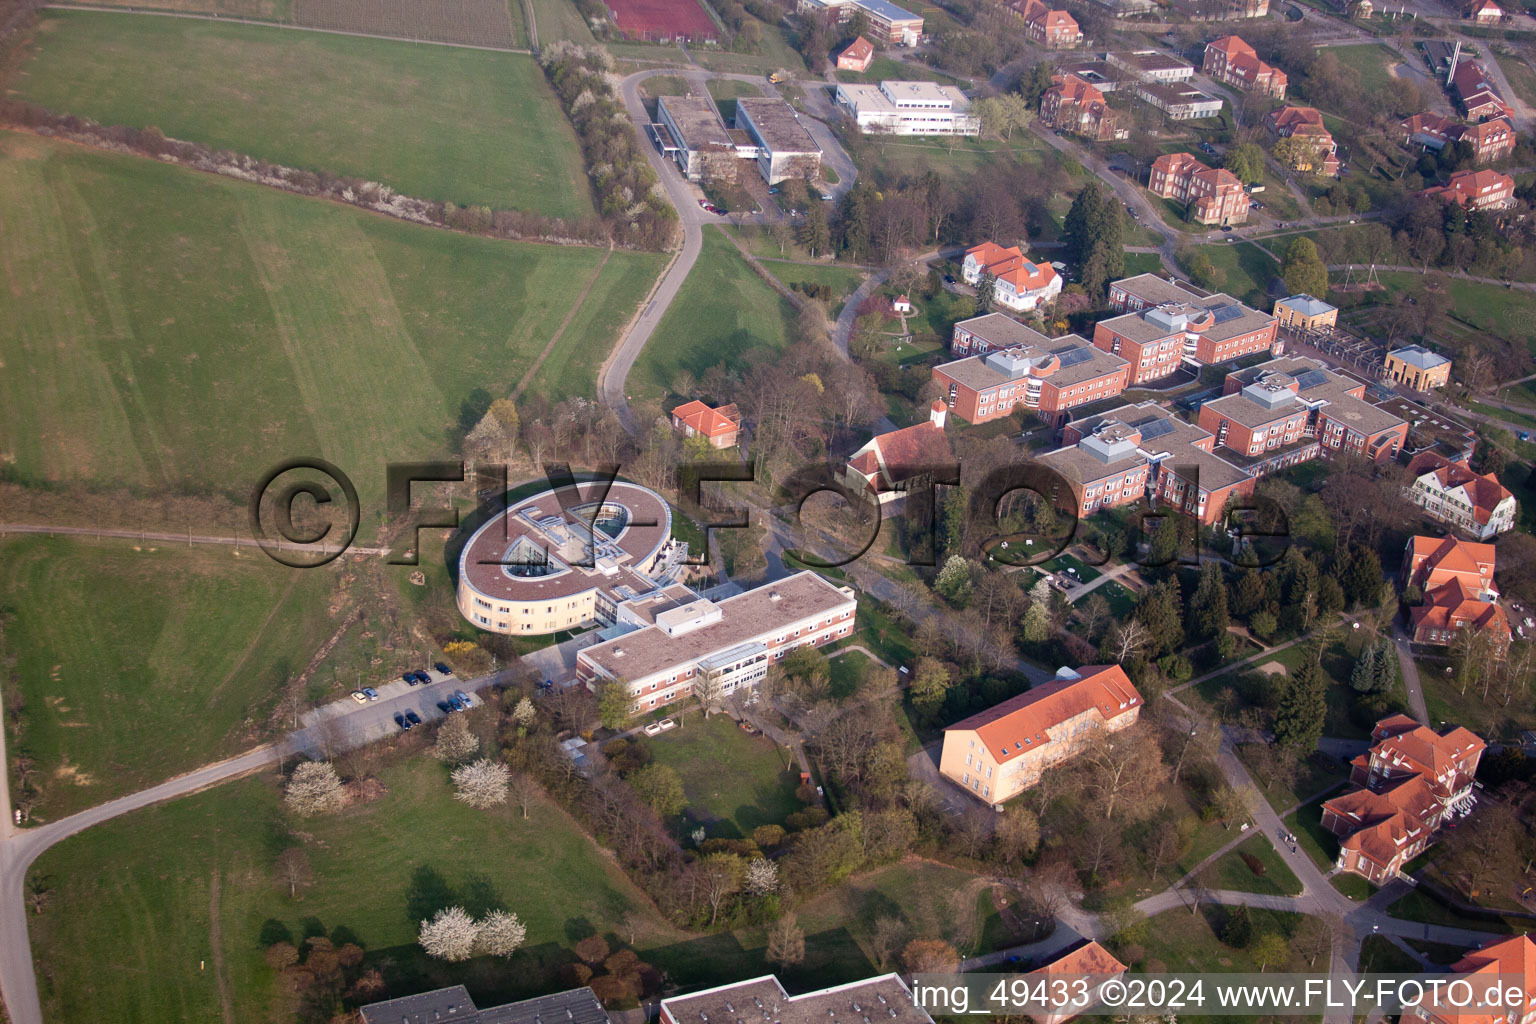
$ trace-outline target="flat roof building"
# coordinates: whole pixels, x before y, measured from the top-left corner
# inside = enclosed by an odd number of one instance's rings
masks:
[[[822,151],[790,105],[781,99],[765,97],[743,97],[737,100],[735,119],[736,126],[749,134],[761,150],[757,158],[758,170],[771,186],[789,178],[811,179],[819,173]]]
[[[947,407],[969,423],[980,423],[1008,415],[1017,407],[1036,413],[1049,424],[1061,423],[1072,408],[1117,396],[1127,384],[1127,360],[1097,349],[1075,334],[1051,339],[999,313],[956,323],[954,350],[975,353],[933,368],[933,378],[942,386]]]
[[[1172,55],[1153,50],[1130,51],[1106,53],[1104,59],[1110,64],[1120,68],[1142,81],[1167,83],[1186,82],[1192,78],[1194,71],[1193,65]]]
[[[1093,345],[1131,361],[1129,386],[1166,377],[1185,364],[1195,367],[1224,363],[1267,350],[1274,355],[1284,350],[1276,318],[1247,306],[1224,294],[1197,296],[1188,289],[1149,275],[1111,284],[1111,305],[1118,303],[1130,311],[1095,325]],[[1149,296],[1165,299],[1151,305]]]
[[[744,1020],[769,1024],[836,1024],[868,1019],[874,1024],[933,1024],[932,1018],[916,1001],[900,975],[893,973],[864,980],[791,996],[773,974],[661,1000],[660,1019],[663,1024],[735,1024]]]
[[[798,9],[802,11],[834,11],[839,24],[850,20],[856,10],[864,12],[870,25],[870,35],[887,43],[915,47],[922,37],[924,18],[886,0],[799,0]]]
[[[689,181],[699,181],[706,178],[735,181],[737,174],[737,155],[735,142],[730,136],[715,107],[707,97],[691,96],[665,96],[657,98],[657,116],[661,124],[666,127],[675,146],[673,158]]]
[[[485,1024],[608,1024],[610,1018],[590,988],[585,987],[483,1009],[477,1008],[462,984],[371,1004],[358,1008],[362,1024]]]
[[[1171,120],[1188,120],[1218,116],[1222,107],[1222,99],[1203,92],[1188,83],[1155,80],[1134,82],[1131,86],[1132,92],[1140,99],[1163,112]]]
[[[980,130],[979,120],[971,113],[972,103],[959,88],[929,82],[883,81],[878,86],[844,83],[837,85],[836,102],[864,131],[902,135],[977,135]]]
[[[631,712],[641,713],[702,692],[711,699],[759,684],[771,665],[799,646],[823,644],[846,637],[853,632],[856,604],[852,589],[834,585],[817,573],[809,570],[719,601],[685,594],[654,615],[651,623],[617,621],[613,630],[620,634],[577,652],[576,678],[593,689],[603,680],[624,684],[632,699]]]

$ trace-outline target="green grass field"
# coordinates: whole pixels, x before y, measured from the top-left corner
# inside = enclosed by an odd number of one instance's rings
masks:
[[[1324,52],[1334,55],[1342,65],[1355,69],[1360,75],[1362,87],[1369,93],[1390,92],[1396,89],[1399,81],[1390,69],[1397,64],[1403,62],[1403,58],[1393,50],[1379,44],[1366,44],[1353,46],[1329,47]]]
[[[869,140],[861,170],[871,174],[877,184],[896,182],[932,170],[951,182],[985,171],[1007,174],[1038,174],[1043,169],[1046,146],[1026,133],[1017,133],[1012,141],[963,138],[924,139],[910,136],[874,137]],[[1067,162],[1065,177],[1071,181],[1080,180],[1085,172],[1074,162]]]
[[[747,735],[730,716],[719,714],[706,718],[690,715],[683,726],[647,741],[655,762],[672,766],[681,776],[688,802],[684,832],[703,824],[711,837],[747,838],[758,824],[782,824],[786,816],[802,807],[794,793],[799,777],[785,768],[785,753],[766,737]]]
[[[1475,328],[1526,345],[1536,355],[1536,317],[1531,316],[1529,293],[1494,285],[1448,278],[1448,286],[1452,300],[1451,309],[1455,315]],[[1421,275],[1401,272],[1380,273],[1379,280],[1388,290],[1396,294],[1411,292],[1422,279]],[[1466,330],[1458,325],[1460,331]]]
[[[1200,971],[1205,972],[1259,972],[1248,950],[1226,946],[1218,936],[1227,909],[1214,905],[1202,905],[1197,915],[1185,909],[1169,910],[1150,919],[1143,957],[1131,967],[1151,973]],[[1254,937],[1273,932],[1286,939],[1295,935],[1305,919],[1303,915],[1256,908],[1248,908]],[[1269,970],[1276,970],[1280,965],[1268,965]],[[1215,1019],[1252,1019],[1228,1017]]]
[[[636,363],[628,382],[631,394],[648,399],[664,397],[678,371],[685,368],[698,376],[716,363],[740,366],[753,350],[777,350],[787,346],[793,311],[787,302],[755,274],[717,227],[705,229],[703,253]]]
[[[863,271],[853,268],[831,264],[815,266],[767,258],[762,260],[765,268],[786,286],[793,287],[796,283],[826,285],[833,289],[835,298],[827,304],[829,316],[836,318],[849,295],[858,288],[866,276]]]
[[[325,203],[144,160],[0,133],[0,216],[13,243],[0,250],[0,269],[10,286],[0,292],[0,356],[9,370],[0,381],[0,437],[4,459],[20,478],[147,487],[211,488],[243,494],[270,465],[298,455],[321,455],[352,475],[364,500],[364,537],[381,510],[385,462],[448,455],[447,432],[475,388],[506,395],[552,338],[582,288],[592,289],[536,379],[546,394],[592,393],[595,367],[659,271],[663,256],[509,243],[414,226]]]
[[[336,626],[326,605],[339,573],[336,567],[301,572],[278,565],[250,546],[237,557],[230,549],[22,536],[0,541],[0,600],[5,656],[15,659],[15,679],[25,707],[7,707],[22,722],[22,737],[12,737],[12,755],[24,750],[36,759],[42,797],[36,815],[49,821],[255,745],[287,679],[300,672]]]
[[[292,1020],[262,955],[263,942],[284,928],[300,939],[309,930],[349,929],[398,995],[462,981],[482,1004],[560,988],[555,969],[575,941],[594,931],[613,932],[624,912],[636,910],[649,921],[642,946],[674,935],[645,911],[645,900],[604,853],[555,807],[537,803],[526,822],[512,806],[477,812],[452,799],[445,768],[423,756],[382,772],[383,797],[329,817],[297,821],[284,814],[270,776],[237,782],[107,823],[54,847],[35,865],[32,876],[46,878],[56,894],[47,913],[29,918],[46,1017],[58,1024],[220,1019],[219,983],[227,983],[235,1019],[247,1022]],[[510,960],[449,966],[426,961],[415,945],[418,921],[442,903],[501,904],[518,914],[528,928],[526,946]],[[273,875],[276,854],[302,841],[317,881],[294,903]]]
[[[158,127],[167,135],[292,166],[383,182],[408,195],[567,217],[592,215],[593,207],[574,134],[531,56],[180,19],[57,10],[41,15],[33,58],[14,81],[19,96],[54,110],[108,123]]]
[[[1198,877],[1200,884],[1211,889],[1293,896],[1301,893],[1301,884],[1280,857],[1267,837],[1261,834],[1255,834],[1203,870]],[[1244,853],[1256,858],[1264,869],[1263,875],[1256,875],[1242,858]]]
[[[591,45],[595,43],[591,30],[571,0],[531,0],[541,45],[561,39],[570,40],[582,45]]]
[[[1141,274],[1159,272],[1162,268],[1162,262],[1159,253],[1139,253],[1127,252],[1123,254],[1125,276],[1133,276]]]
[[[836,75],[840,82],[877,84],[886,80],[917,81],[932,81],[947,85],[961,85],[959,81],[936,69],[883,56],[876,56],[867,71],[837,70]]]
[[[1213,265],[1225,277],[1219,282],[1218,289],[1252,306],[1268,308],[1267,290],[1270,279],[1278,275],[1281,266],[1264,251],[1251,243],[1214,243],[1197,247],[1209,257]]]

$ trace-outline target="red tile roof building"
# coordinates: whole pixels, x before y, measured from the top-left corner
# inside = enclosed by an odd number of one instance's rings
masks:
[[[1463,9],[1463,16],[1484,24],[1494,23],[1502,20],[1505,16],[1504,9],[1493,0],[1470,0]]]
[[[1365,384],[1333,373],[1315,359],[1299,357],[1273,360],[1229,374],[1223,384],[1224,396],[1201,404],[1198,424],[1216,437],[1217,453],[1262,475],[1333,452],[1346,451],[1381,463],[1393,459],[1406,441],[1408,425],[1404,419],[1364,400]]]
[[[1304,165],[1298,165],[1294,169],[1319,173],[1329,177],[1339,174],[1340,165],[1336,155],[1336,142],[1325,126],[1321,113],[1313,107],[1284,106],[1265,115],[1264,124],[1269,133],[1277,139],[1292,138],[1308,144],[1311,157]]]
[[[1401,1017],[1405,1024],[1424,1022],[1431,1024],[1536,1024],[1536,943],[1526,934],[1491,943],[1468,953],[1450,967],[1450,971],[1467,981],[1474,996],[1480,999],[1495,985],[1504,988],[1519,986],[1525,997],[1522,1004],[1511,1006],[1505,1003],[1501,1012],[1496,1013],[1483,1009],[1464,1009],[1448,1006],[1442,1007],[1427,998],[1423,1005],[1411,1008]]]
[[[1323,803],[1322,825],[1341,839],[1338,866],[1381,886],[1400,872],[1404,864],[1423,851],[1443,825],[1470,812],[1475,801],[1471,787],[1485,743],[1474,734],[1457,726],[1440,735],[1401,713],[1378,722],[1371,733],[1376,745],[1352,762],[1351,781],[1360,788]]]
[[[1037,462],[1062,476],[1083,515],[1136,502],[1147,497],[1210,525],[1221,520],[1232,497],[1253,495],[1257,479],[1252,473],[1212,453],[1214,438],[1209,432],[1180,420],[1151,402],[1123,406],[1067,423],[1063,431],[1063,447],[1037,457]]]
[[[971,424],[1007,416],[1018,407],[1034,412],[1052,425],[1061,422],[1072,408],[1119,395],[1127,383],[1127,360],[1096,349],[1075,334],[1052,339],[1002,314],[989,314],[956,323],[951,347],[962,358],[933,367],[933,377],[945,390],[946,407]]]
[[[1409,538],[1400,575],[1402,587],[1417,586],[1424,595],[1424,603],[1409,610],[1410,631],[1416,643],[1443,646],[1451,645],[1461,630],[1471,628],[1489,633],[1502,653],[1512,639],[1509,622],[1503,610],[1497,603],[1499,595],[1494,579],[1496,552],[1493,545],[1450,538],[1438,538],[1419,535]]]
[[[1077,978],[1088,980],[1089,991],[1096,990],[1097,986],[1109,980],[1121,978],[1128,968],[1096,941],[1091,940],[1063,954],[1051,962],[1030,972],[1026,977],[1038,984],[1042,982],[1051,983],[1053,979],[1062,979],[1074,992]],[[1099,1004],[1095,1003],[1076,1011],[1064,1009],[1058,1012],[1041,1012],[1032,1014],[1032,1019],[1038,1024],[1060,1024]]]
[[[1422,194],[1428,196],[1436,196],[1475,211],[1495,211],[1507,208],[1514,203],[1515,180],[1508,175],[1488,169],[1460,171],[1452,175],[1445,185],[1426,189]]]
[[[1221,293],[1202,297],[1177,285],[1152,278],[1157,284],[1148,289],[1162,299],[1157,305],[1144,306],[1120,316],[1097,322],[1092,343],[1097,347],[1131,361],[1128,386],[1167,377],[1186,363],[1195,367],[1229,362],[1258,352],[1280,353],[1284,346],[1278,335],[1278,320],[1274,315],[1252,309]]]
[[[702,436],[707,439],[712,447],[720,449],[736,446],[741,420],[740,412],[733,403],[714,409],[697,399],[673,409],[671,416],[672,428],[682,431],[686,437]]]
[[[1027,38],[1048,48],[1070,48],[1080,45],[1083,40],[1083,35],[1076,20],[1065,10],[1051,9],[1041,0],[1011,0],[1004,6],[1007,10],[1025,22]]]
[[[874,56],[874,48],[871,42],[863,36],[859,36],[847,47],[837,55],[836,62],[837,69],[857,71],[861,73],[867,71],[871,64]]]
[[[1154,194],[1192,207],[1193,220],[1208,225],[1245,224],[1251,205],[1250,198],[1237,177],[1225,169],[1212,169],[1187,152],[1161,155],[1152,163],[1148,187]]]
[[[1119,665],[1107,665],[1059,670],[1057,678],[945,728],[939,772],[986,804],[996,806],[1036,784],[1043,770],[1082,753],[1096,734],[1126,729],[1138,720],[1142,705],[1141,696]]]
[[[1512,493],[1500,483],[1494,473],[1478,474],[1464,461],[1452,461],[1430,450],[1417,455],[1409,465],[1409,473],[1415,480],[1408,490],[1408,497],[1432,518],[1452,526],[1480,541],[1487,541],[1514,526],[1517,503]]]
[[[1481,63],[1475,60],[1462,60],[1457,66],[1449,81],[1450,90],[1454,92],[1466,118],[1475,122],[1498,116],[1508,117],[1512,115],[1512,110],[1503,97],[1496,83]]]
[[[1479,163],[1488,163],[1507,157],[1513,150],[1517,142],[1517,134],[1511,122],[1505,117],[1499,117],[1469,126],[1431,111],[1414,115],[1401,123],[1405,144],[1419,145],[1425,149],[1439,151],[1449,144],[1465,140],[1472,148],[1475,160]]]
[[[851,490],[870,494],[882,503],[904,496],[903,484],[918,475],[935,472],[956,462],[952,448],[943,430],[947,412],[944,401],[934,401],[931,407],[928,421],[873,437],[850,457],[845,466],[845,482]]]
[[[1019,311],[1029,311],[1059,295],[1062,287],[1062,278],[1049,263],[1037,263],[1026,258],[1017,246],[1005,248],[989,241],[967,249],[962,264],[962,276],[967,284],[978,285],[983,275],[988,275],[994,280],[993,301],[1007,308]]]
[[[1260,60],[1253,47],[1239,37],[1228,35],[1208,43],[1204,53],[1203,72],[1218,81],[1249,91],[1279,99],[1284,98],[1288,82],[1286,73]]]
[[[1042,94],[1040,116],[1042,123],[1048,127],[1074,132],[1094,141],[1106,141],[1128,137],[1129,130],[1119,126],[1118,113],[1108,105],[1102,92],[1092,84],[1074,74],[1053,75],[1053,84]]]

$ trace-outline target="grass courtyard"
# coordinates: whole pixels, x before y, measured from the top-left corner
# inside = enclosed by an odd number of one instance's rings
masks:
[[[702,255],[635,364],[628,382],[632,397],[644,400],[664,399],[679,370],[687,369],[697,377],[719,362],[735,368],[744,365],[750,353],[780,350],[788,344],[793,312],[788,303],[754,272],[718,227],[705,228]]]
[[[1302,890],[1301,884],[1280,857],[1267,836],[1255,834],[1219,858],[1200,873],[1198,880],[1204,887],[1215,890],[1228,890],[1290,896],[1299,895]],[[1263,874],[1257,874],[1243,858],[1244,854],[1254,858],[1262,869]]]
[[[799,774],[784,767],[793,758],[765,737],[746,734],[728,715],[718,714],[706,718],[689,715],[679,727],[647,741],[655,762],[672,766],[682,779],[688,801],[683,832],[702,824],[711,838],[748,838],[755,826],[782,823],[786,817],[803,806],[795,795]]]
[[[167,135],[292,166],[382,182],[406,194],[470,205],[523,209],[558,217],[590,216],[594,211],[575,136],[533,59],[523,55],[181,19],[76,11],[43,12],[32,57],[14,81],[18,96],[57,111],[135,127],[156,126]]]
[[[0,454],[18,480],[244,493],[273,463],[298,455],[320,455],[352,474],[363,498],[365,538],[382,507],[385,462],[446,456],[463,404],[476,391],[506,395],[552,341],[583,287],[591,290],[532,383],[548,395],[594,393],[596,366],[662,266],[663,256],[504,242],[409,225],[330,204],[127,156],[99,152],[23,135],[0,133],[0,216],[13,243],[0,250],[0,270],[10,286],[0,292],[0,356],[8,370],[0,381]]]
[[[383,796],[332,816],[295,822],[286,817],[270,776],[244,780],[103,824],[50,849],[32,870],[56,892],[47,913],[29,918],[46,1018],[55,1022],[146,1022],[220,1019],[219,987],[228,987],[234,1019],[247,1022],[292,1020],[261,952],[276,934],[352,932],[397,995],[462,982],[483,1003],[561,988],[555,971],[575,942],[594,931],[612,932],[626,911],[637,911],[648,920],[642,947],[673,938],[610,859],[557,808],[540,802],[525,822],[511,806],[480,813],[454,800],[443,766],[421,756],[382,772]],[[527,944],[511,961],[450,966],[427,961],[414,946],[418,922],[441,905],[456,901],[502,905],[518,914],[528,928]],[[275,878],[274,861],[282,849],[302,842],[316,881],[295,903]]]

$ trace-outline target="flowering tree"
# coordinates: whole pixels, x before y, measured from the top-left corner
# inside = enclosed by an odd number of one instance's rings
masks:
[[[510,957],[523,943],[526,937],[526,927],[514,913],[498,910],[490,913],[479,925],[475,951],[483,955]]]
[[[285,792],[285,802],[292,812],[305,817],[332,812],[341,808],[346,801],[339,777],[331,764],[323,761],[310,761],[299,765],[291,776]]]
[[[485,758],[460,766],[453,771],[452,780],[456,788],[455,798],[477,809],[486,809],[506,802],[511,772],[507,765]]]
[[[432,757],[449,764],[458,764],[473,756],[479,748],[479,740],[469,729],[468,720],[459,714],[448,718],[439,729],[435,743],[431,751]]]
[[[474,953],[481,928],[462,907],[454,906],[439,911],[430,921],[422,921],[419,936],[419,943],[429,956],[451,962],[468,960]]]

